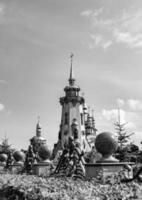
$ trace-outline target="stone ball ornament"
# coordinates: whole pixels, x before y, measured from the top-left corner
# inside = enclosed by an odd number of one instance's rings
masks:
[[[15,151],[13,154],[13,156],[16,162],[23,162],[25,158],[25,154],[21,151]]]
[[[49,159],[50,159],[51,155],[51,151],[49,150],[48,146],[44,145],[40,147],[38,153],[40,157],[43,161]]]
[[[2,163],[7,161],[8,156],[6,156],[8,155],[3,153],[1,154],[0,155],[0,162],[2,162]]]
[[[101,155],[102,153],[102,159],[101,157],[100,162],[117,162],[119,161],[112,156],[115,151],[116,151],[118,147],[118,143],[116,137],[113,133],[107,132],[103,132],[99,134],[96,138],[95,142],[95,146],[97,150]]]

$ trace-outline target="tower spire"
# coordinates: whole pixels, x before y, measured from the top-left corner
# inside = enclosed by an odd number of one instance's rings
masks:
[[[39,136],[37,137],[41,136],[41,128],[42,130],[40,123],[40,116],[38,116],[38,121],[36,127],[36,136]]]
[[[69,84],[70,86],[74,86],[75,78],[74,79],[73,66],[73,60],[74,54],[72,52],[70,56],[71,64],[70,71]]]

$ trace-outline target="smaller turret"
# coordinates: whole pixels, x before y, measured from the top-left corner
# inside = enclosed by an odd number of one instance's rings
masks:
[[[32,137],[30,140],[31,144],[33,147],[34,152],[37,152],[40,147],[41,146],[46,144],[46,139],[44,139],[41,135],[42,130],[41,132],[42,129],[39,121],[39,117],[38,116],[38,121],[36,127],[36,136]]]
[[[87,118],[85,122],[85,132],[87,140],[89,144],[89,145],[93,147],[94,145],[95,140],[96,136],[97,128],[96,130],[95,124],[94,111],[93,109],[91,113],[90,108],[89,106],[87,110],[88,110]]]
[[[36,135],[37,137],[41,137],[41,133],[42,129],[41,125],[39,121],[39,116],[38,118],[38,122],[36,126]]]
[[[94,133],[95,137],[96,136],[97,128],[96,130],[95,119],[94,114],[94,110],[92,110],[92,126]]]

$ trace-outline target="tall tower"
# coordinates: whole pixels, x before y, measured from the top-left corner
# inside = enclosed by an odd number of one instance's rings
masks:
[[[84,109],[85,101],[84,97],[83,97],[79,95],[80,89],[76,84],[75,81],[76,81],[74,76],[73,69],[73,55],[72,53],[70,57],[71,59],[70,73],[69,80],[69,85],[64,88],[65,94],[65,96],[60,98],[60,103],[62,107],[61,123],[60,125],[59,138],[61,145],[62,149],[65,145],[66,144],[68,144],[68,141],[69,137],[73,137],[74,141],[80,143],[82,148],[83,149],[87,148],[87,142],[85,134],[85,124]]]

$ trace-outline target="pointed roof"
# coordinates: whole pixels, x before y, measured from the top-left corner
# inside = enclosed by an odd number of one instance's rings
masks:
[[[36,127],[36,136],[41,136],[41,130],[42,128],[40,122],[40,117],[38,115],[38,121]]]

